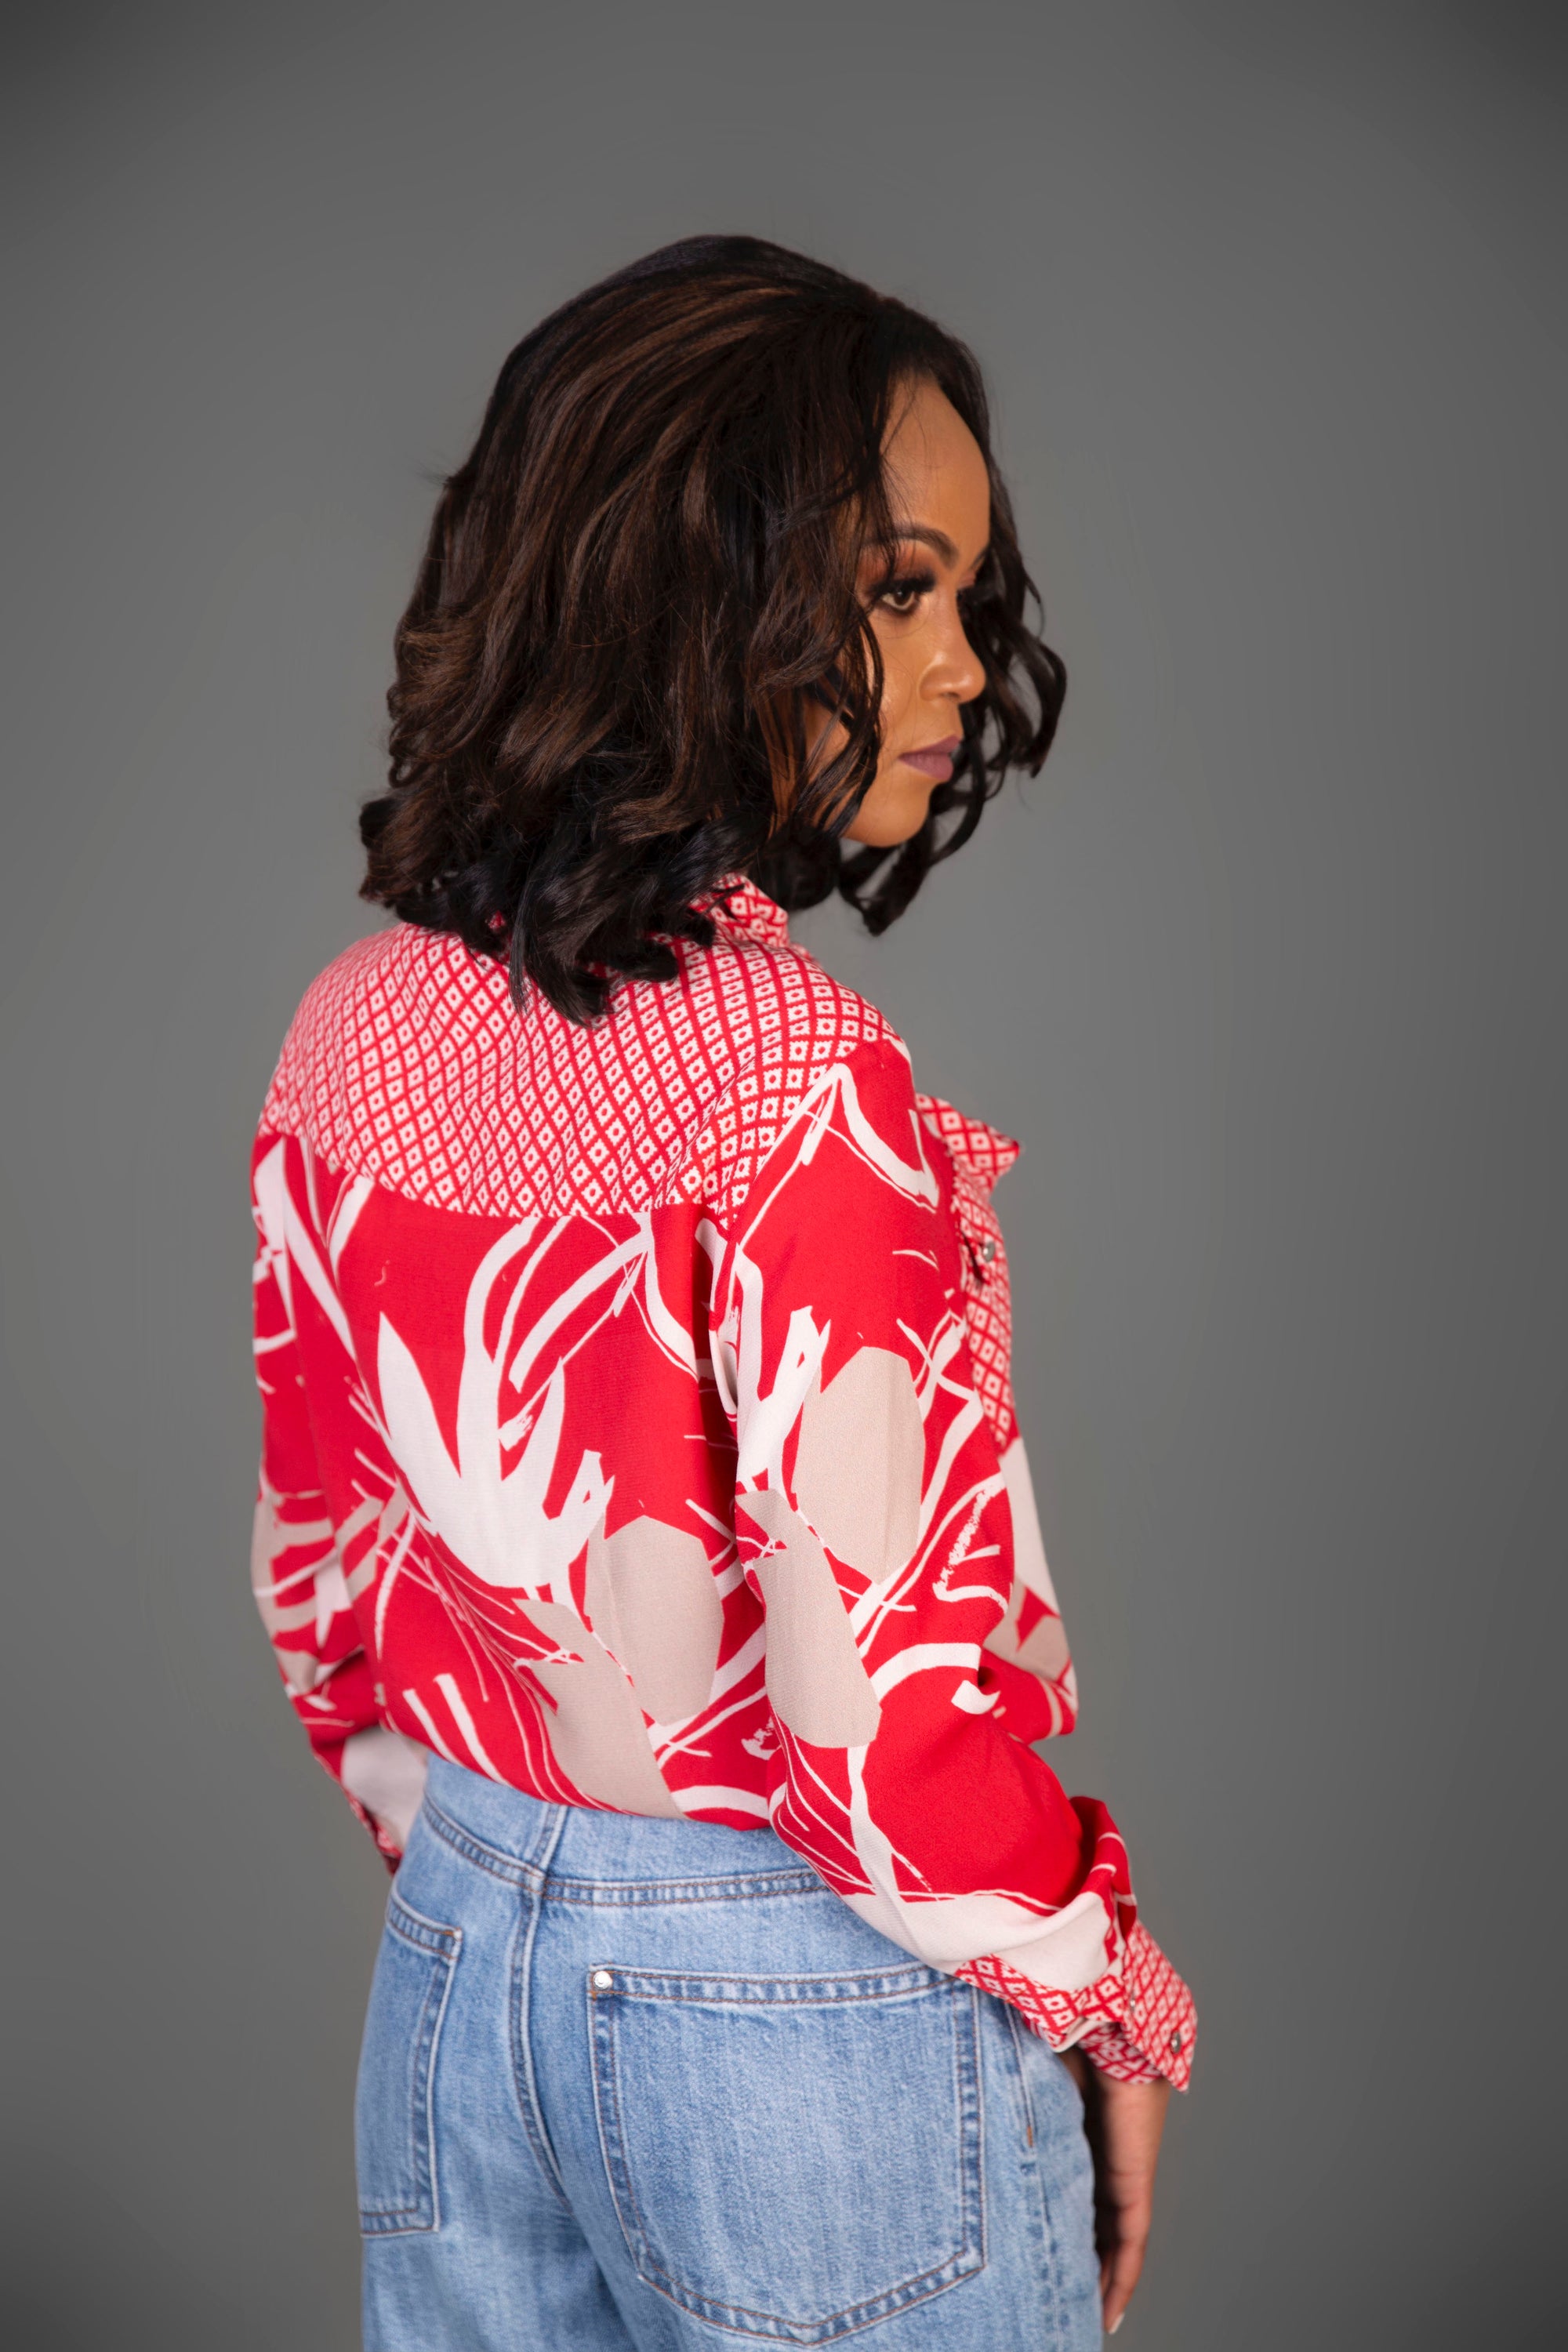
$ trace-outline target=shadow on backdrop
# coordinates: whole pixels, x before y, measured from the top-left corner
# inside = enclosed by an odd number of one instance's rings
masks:
[[[8,1815],[5,2334],[29,2345],[342,2352],[356,2339],[351,2084],[384,1876],[287,1718],[245,1581],[257,1423],[247,1353],[247,1145],[286,1020],[312,973],[361,931],[353,810],[375,782],[390,645],[438,474],[463,454],[500,354],[547,307],[632,254],[696,227],[751,228],[908,292],[975,344],[997,393],[1003,457],[1071,684],[1059,748],[879,946],[825,913],[804,935],[911,1039],[921,1082],[1026,1139],[999,1198],[1016,1269],[1018,1397],[1086,1700],[1084,1727],[1052,1762],[1126,1823],[1150,1915],[1205,2011],[1201,2074],[1173,2123],[1152,2265],[1121,2341],[1176,2352],[1377,2352],[1562,2341],[1568,2305],[1552,2234],[1562,2105],[1548,1990],[1563,1931],[1555,1850],[1565,1444],[1562,654],[1567,342],[1557,291],[1565,170],[1562,12],[1512,5],[577,5],[287,0],[269,10],[61,8],[36,17],[4,99],[8,273],[7,917],[0,930],[3,1187]]]

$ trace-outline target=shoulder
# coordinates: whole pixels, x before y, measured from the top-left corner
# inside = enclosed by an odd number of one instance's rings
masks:
[[[399,1029],[405,1055],[429,1042],[464,1009],[482,1018],[508,1004],[504,966],[472,956],[457,938],[399,922],[353,943],[321,971],[307,988],[286,1034],[263,1116],[296,1108],[301,1092],[316,1086],[328,1071],[374,1064],[384,1056],[390,1031]]]
[[[273,1081],[273,1092],[297,1082],[314,1057],[351,1041],[374,1001],[405,996],[412,982],[416,988],[421,948],[458,945],[400,923],[353,942],[320,972],[308,986],[288,1030]]]
[[[330,1165],[364,1174],[417,1198],[455,1199],[453,1172],[434,1126],[449,1127],[437,1110],[445,1074],[456,1076],[454,1064],[500,1053],[516,1019],[500,961],[474,956],[453,936],[399,923],[353,944],[326,967],[309,986],[289,1027],[262,1112],[262,1129],[301,1136]]]
[[[632,1212],[700,1196],[720,1129],[752,1145],[785,1118],[824,1070],[867,1048],[903,1055],[891,1026],[862,996],[834,981],[805,949],[719,936],[710,948],[678,940],[675,978],[618,985],[604,1018],[589,1029],[569,1022],[534,993],[517,1009],[500,960],[475,956],[455,938],[401,923],[354,944],[312,982],[290,1026],[263,1113],[264,1129],[301,1136],[324,1160],[417,1200],[487,1215]]]
[[[902,1131],[915,1099],[908,1050],[889,1021],[868,999],[828,974],[808,951],[796,946],[734,946],[723,941],[684,960],[694,978],[693,1003],[700,1005],[710,992],[729,1009],[731,1072],[692,1143],[680,1173],[679,1191],[729,1222],[740,1210],[765,1163],[816,1101],[847,1087],[850,1097],[876,1099]]]
[[[890,1023],[869,1001],[829,974],[808,950],[790,941],[773,946],[721,937],[710,949],[676,943],[682,973],[676,986],[703,1023],[722,1027],[738,1068],[821,1065],[864,1045],[891,1045],[898,1054],[904,1050]],[[669,984],[659,984],[652,992],[664,998]]]

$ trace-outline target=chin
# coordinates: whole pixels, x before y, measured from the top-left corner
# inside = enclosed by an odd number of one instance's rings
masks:
[[[844,837],[863,845],[885,849],[898,847],[918,834],[927,819],[931,790],[897,791],[896,797],[889,792],[888,804],[883,803],[881,792],[875,786]]]

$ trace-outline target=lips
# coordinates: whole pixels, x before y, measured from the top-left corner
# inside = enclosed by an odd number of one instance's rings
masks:
[[[935,782],[947,782],[952,777],[955,755],[962,748],[962,736],[953,736],[901,755],[902,761]]]

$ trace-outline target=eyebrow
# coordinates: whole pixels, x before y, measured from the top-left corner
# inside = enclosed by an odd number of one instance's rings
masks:
[[[950,567],[958,568],[959,551],[951,538],[935,527],[911,523],[906,526],[897,526],[889,536],[879,543],[887,547],[911,541],[928,546]],[[975,570],[984,562],[990,551],[989,541],[973,562]]]

